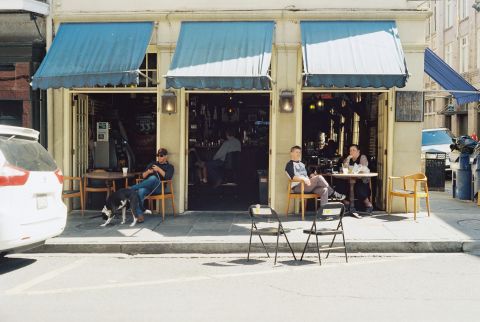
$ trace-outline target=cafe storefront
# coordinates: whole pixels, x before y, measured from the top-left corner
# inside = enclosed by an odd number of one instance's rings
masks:
[[[143,41],[136,62],[126,73],[137,77],[133,80],[122,74],[118,80],[80,85],[63,82],[50,91],[50,120],[53,124],[49,147],[66,174],[80,174],[95,166],[89,147],[97,138],[96,125],[117,114],[130,141],[142,127],[145,137],[136,138],[134,156],[146,163],[148,151],[163,147],[169,149],[169,160],[175,167],[174,185],[176,200],[180,212],[188,210],[240,210],[260,201],[259,185],[261,172],[267,185],[266,202],[278,209],[284,209],[287,184],[284,168],[292,145],[303,145],[307,163],[323,166],[345,154],[349,144],[358,142],[372,158],[379,176],[376,182],[376,207],[385,209],[384,193],[387,176],[420,171],[420,123],[395,121],[395,94],[398,89],[411,91],[420,90],[423,77],[423,44],[408,24],[423,25],[426,13],[404,10],[405,18],[391,12],[380,21],[366,11],[363,21],[346,20],[342,13],[332,14],[327,20],[324,13],[289,13],[287,17],[278,16],[273,11],[250,20],[247,14],[226,12],[223,18],[206,15],[202,18],[183,14],[164,16],[160,13],[155,20],[142,19],[152,26]],[[225,186],[213,192],[199,182],[192,152],[196,151],[201,160],[209,160],[218,148],[227,128],[234,130],[235,137],[241,141],[242,151],[235,172],[237,189]],[[54,25],[60,29],[74,21],[90,26],[98,21],[81,21],[80,17],[54,16]],[[323,149],[330,139],[336,144],[332,157],[325,163]],[[126,157],[107,169],[117,169],[131,161]],[[131,17],[125,13],[120,20],[137,22],[142,16]],[[140,171],[142,166],[140,162],[131,166]],[[343,28],[331,28],[332,22]],[[93,12],[89,20],[98,19]],[[336,34],[327,34],[328,30],[336,30]],[[401,144],[407,138],[410,145]],[[342,67],[333,71],[331,66]]]

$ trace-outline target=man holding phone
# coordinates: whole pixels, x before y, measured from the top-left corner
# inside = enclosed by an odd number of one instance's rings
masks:
[[[150,163],[142,174],[143,181],[130,188],[137,191],[140,202],[138,203],[137,214],[139,214],[137,218],[137,223],[142,223],[144,220],[143,214],[151,214],[152,211],[143,209],[143,201],[147,196],[161,193],[161,181],[172,179],[174,172],[174,167],[168,161],[168,151],[164,148],[160,148],[156,153],[157,160]]]

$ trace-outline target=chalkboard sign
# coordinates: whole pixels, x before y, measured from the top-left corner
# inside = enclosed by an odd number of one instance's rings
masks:
[[[409,91],[396,91],[396,101],[395,122],[422,122],[424,114],[424,97],[423,92]]]

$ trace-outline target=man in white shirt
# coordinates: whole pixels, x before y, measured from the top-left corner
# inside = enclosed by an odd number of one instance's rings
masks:
[[[239,140],[233,136],[233,130],[227,129],[225,133],[226,139],[216,153],[211,161],[207,161],[202,171],[203,177],[201,180],[202,182],[207,183],[208,181],[212,182],[214,187],[218,187],[222,181],[222,172],[227,154],[233,152],[241,152],[241,144]]]

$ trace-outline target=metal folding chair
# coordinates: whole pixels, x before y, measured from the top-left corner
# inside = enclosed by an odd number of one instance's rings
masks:
[[[251,226],[249,246],[248,250],[247,261],[249,261],[251,247],[253,234],[258,235],[264,249],[268,257],[270,256],[261,235],[268,236],[277,236],[276,242],[275,255],[274,265],[276,265],[280,235],[284,236],[289,247],[295,260],[296,260],[296,257],[292,247],[290,244],[286,234],[288,230],[283,228],[282,224],[278,215],[275,210],[268,206],[262,205],[251,205],[249,208],[249,213],[251,220]],[[259,227],[259,226],[271,222],[272,221],[278,223],[277,227],[272,227],[271,225],[268,227]]]
[[[310,237],[315,234],[316,242],[316,247],[318,255],[319,261],[320,266],[321,264],[321,260],[320,249],[324,250],[328,250],[326,258],[328,258],[331,250],[338,249],[344,249],[345,257],[346,262],[348,263],[348,258],[344,234],[343,222],[343,218],[345,214],[345,207],[343,203],[337,202],[330,202],[320,207],[320,208],[316,213],[314,217],[313,222],[311,228],[303,231],[308,237],[300,259],[301,261],[309,244]],[[338,217],[338,222],[336,226],[329,221],[330,226],[333,226],[333,228],[318,228],[317,223],[319,218],[325,215]],[[333,235],[333,238],[328,247],[320,247],[319,245],[318,236],[327,236],[329,235]],[[334,242],[337,235],[342,235],[343,241],[343,246],[337,246],[333,247]],[[336,208],[338,213],[333,214]]]

